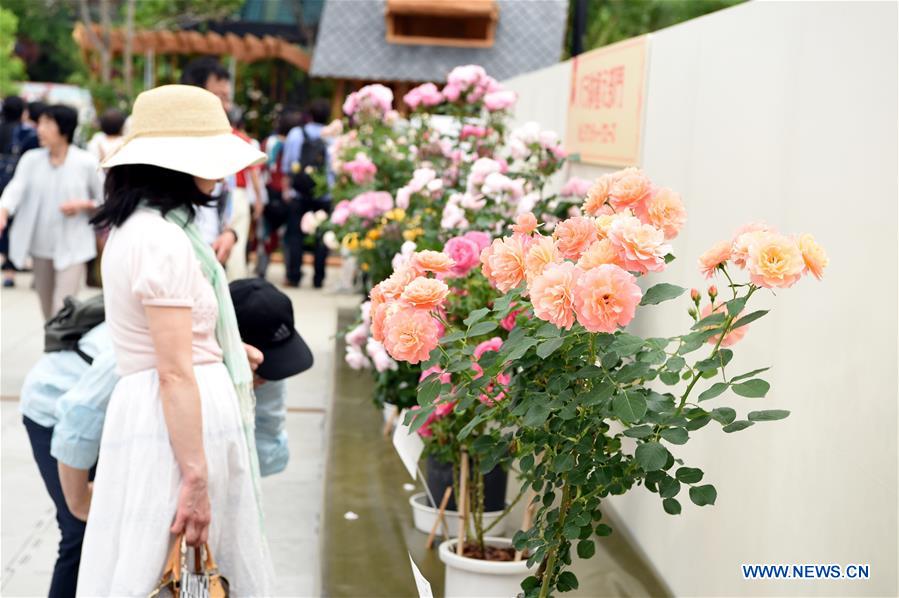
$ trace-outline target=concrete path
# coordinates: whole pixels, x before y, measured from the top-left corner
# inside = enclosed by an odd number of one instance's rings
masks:
[[[268,538],[278,578],[277,596],[317,596],[321,594],[320,530],[323,490],[323,468],[333,387],[334,361],[333,340],[339,307],[358,303],[358,297],[333,293],[340,272],[334,270],[328,274],[328,288],[320,291],[307,288],[287,290],[294,304],[296,325],[315,355],[315,367],[289,381],[287,428],[290,440],[291,458],[286,472],[263,479]],[[52,503],[43,486],[18,410],[18,396],[24,376],[43,350],[42,324],[36,295],[29,288],[30,276],[18,275],[15,289],[3,289],[0,295],[0,437],[0,525],[2,529],[0,591],[4,597],[46,596],[59,538]],[[273,264],[268,279],[277,284],[283,279],[283,269]],[[83,294],[89,296],[99,291],[93,289]],[[312,279],[309,271],[303,283]]]

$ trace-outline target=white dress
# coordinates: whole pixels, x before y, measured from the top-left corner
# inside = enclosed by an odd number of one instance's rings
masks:
[[[211,285],[205,279],[185,233],[153,211],[139,210],[122,226],[111,232],[102,263],[107,321],[115,348],[119,372],[122,376],[111,397],[105,421],[91,506],[84,540],[77,592],[78,596],[147,596],[157,585],[174,538],[169,531],[175,515],[180,487],[180,471],[172,450],[160,400],[154,353],[143,310],[145,305],[192,307],[194,368],[201,397],[203,429],[212,516],[208,542],[222,574],[229,580],[232,596],[271,596],[274,574],[262,526],[261,506],[257,504],[246,441],[242,428],[236,395],[214,334],[218,308]]]

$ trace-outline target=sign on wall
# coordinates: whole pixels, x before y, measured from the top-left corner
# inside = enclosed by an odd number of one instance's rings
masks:
[[[579,153],[581,162],[619,166],[635,165],[639,163],[649,35],[645,35],[582,54],[572,59],[572,71],[566,142],[566,149],[571,153]]]

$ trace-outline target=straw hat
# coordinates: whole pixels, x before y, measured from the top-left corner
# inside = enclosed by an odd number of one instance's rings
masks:
[[[213,180],[220,179],[266,160],[266,155],[234,134],[219,98],[210,92],[198,87],[182,85],[167,85],[140,93],[134,103],[130,124],[130,131],[121,147],[101,165],[105,168],[133,164],[153,165]]]

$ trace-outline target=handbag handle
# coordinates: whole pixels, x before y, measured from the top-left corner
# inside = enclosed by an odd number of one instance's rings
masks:
[[[160,582],[148,598],[153,598],[159,595],[163,589],[173,584],[177,587],[181,581],[182,567],[183,563],[182,558],[186,560],[187,554],[186,536],[182,533],[177,535],[168,556]],[[210,574],[218,570],[208,543],[205,543],[201,546],[194,547],[195,573],[200,574]],[[202,557],[205,551],[205,559]]]

